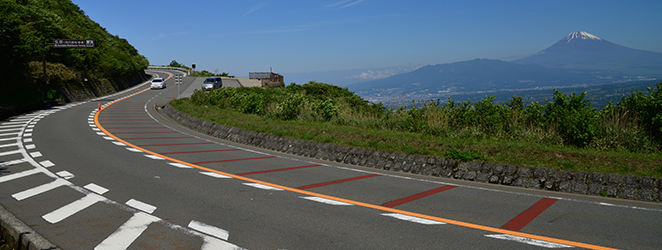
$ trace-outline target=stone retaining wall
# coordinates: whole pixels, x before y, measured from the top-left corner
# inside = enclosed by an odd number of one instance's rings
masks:
[[[639,177],[632,175],[608,174],[593,172],[562,170],[481,162],[460,162],[442,157],[438,157],[391,152],[349,147],[275,136],[236,128],[214,123],[193,117],[174,108],[170,104],[156,109],[172,119],[186,126],[203,133],[219,138],[239,143],[287,153],[329,161],[388,170],[446,178],[460,179],[488,183],[581,194],[646,201],[659,201],[662,196],[662,178],[644,177]]]

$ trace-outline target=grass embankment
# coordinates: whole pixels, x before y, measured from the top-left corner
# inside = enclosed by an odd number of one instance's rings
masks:
[[[533,143],[529,140],[506,140],[491,138],[484,139],[476,138],[470,139],[455,137],[430,135],[420,133],[332,124],[332,122],[315,120],[284,120],[268,115],[248,114],[232,109],[222,108],[218,105],[200,105],[189,99],[181,99],[170,103],[176,108],[193,116],[217,123],[248,130],[291,138],[385,151],[446,157],[455,149],[467,152],[471,151],[478,152],[482,160],[494,163],[510,164],[578,171],[626,174],[645,176],[662,177],[662,156],[659,152],[645,153],[595,149],[558,145],[545,145],[545,143]]]

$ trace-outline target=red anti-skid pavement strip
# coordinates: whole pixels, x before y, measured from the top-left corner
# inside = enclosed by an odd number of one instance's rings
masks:
[[[456,186],[451,185],[448,185],[430,190],[403,198],[385,203],[382,206],[391,208],[396,206],[416,200],[429,196],[434,194],[452,189],[458,187]]]
[[[94,120],[96,126],[109,136],[120,142],[149,154],[157,156],[165,159],[201,170],[215,173],[231,177],[236,179],[260,184],[277,188],[296,193],[328,199],[373,209],[391,213],[397,213],[434,221],[437,221],[453,225],[491,232],[516,236],[544,241],[566,245],[590,249],[615,249],[595,245],[572,241],[542,236],[525,233],[470,223],[448,219],[412,212],[356,201],[294,188],[258,180],[205,167],[197,165],[160,154],[140,147],[127,142],[115,136],[100,125],[98,121],[98,116],[100,112],[96,112]],[[116,101],[119,101],[144,92],[151,88],[148,88],[142,91]],[[107,104],[102,110],[109,106]]]
[[[265,159],[278,158],[275,156],[268,156],[266,157],[262,157],[244,158],[237,159],[223,160],[209,161],[197,162],[191,163],[194,164],[200,164],[217,163],[226,162],[241,161],[252,160]]]
[[[212,142],[205,142],[201,143],[184,143],[166,144],[158,144],[140,145],[136,145],[137,147],[141,147],[160,146],[177,146],[194,145],[213,144],[215,144]],[[107,132],[106,134],[110,136],[109,132],[108,134]],[[117,138],[113,136],[113,137],[119,140],[121,140]],[[125,144],[127,144],[126,142]]]
[[[548,198],[544,198],[537,202],[528,209],[523,212],[505,224],[500,228],[514,231],[518,231],[520,230],[543,212],[557,201],[557,199]]]
[[[137,140],[154,139],[187,139],[194,138],[196,137],[187,136],[185,137],[150,137],[132,138],[123,138],[121,139],[128,140]]]
[[[300,169],[314,167],[322,166],[324,165],[315,164],[314,165],[310,165],[294,167],[285,168],[277,169],[266,170],[262,171],[258,171],[242,173],[236,174],[240,176],[247,175],[258,174],[276,172],[283,171]]]
[[[159,153],[162,154],[185,154],[200,153],[217,152],[235,151],[239,151],[242,149],[220,149],[218,150],[211,150],[195,151],[177,152],[171,152]]]
[[[359,176],[350,178],[332,181],[321,183],[313,184],[297,187],[297,189],[307,189],[324,186],[342,183],[352,181],[358,180],[375,177],[382,176],[378,174],[371,174],[369,175]]]

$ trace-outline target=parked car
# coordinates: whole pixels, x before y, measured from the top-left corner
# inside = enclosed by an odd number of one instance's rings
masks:
[[[223,87],[222,86],[222,79],[219,77],[210,77],[206,79],[205,80],[202,85],[202,89],[205,90],[211,90],[219,88]]]
[[[166,81],[162,78],[154,78],[151,82],[151,89],[161,89],[166,88]]]

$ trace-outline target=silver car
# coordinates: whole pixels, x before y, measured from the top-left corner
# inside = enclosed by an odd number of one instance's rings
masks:
[[[166,88],[166,81],[162,78],[154,78],[151,82],[151,89],[161,89]]]
[[[205,90],[211,90],[219,88],[223,87],[222,86],[222,79],[219,77],[210,77],[206,79],[205,80],[202,85],[202,89]]]

